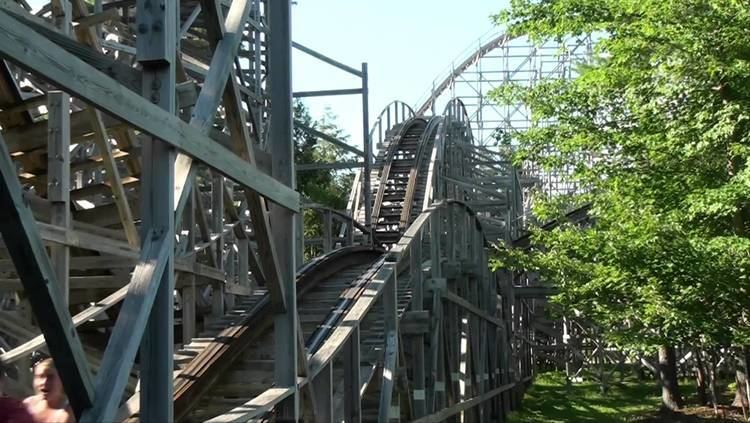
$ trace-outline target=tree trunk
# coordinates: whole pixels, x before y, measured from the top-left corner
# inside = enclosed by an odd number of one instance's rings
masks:
[[[709,369],[708,375],[709,377],[709,390],[711,394],[711,402],[713,406],[715,415],[718,415],[718,404],[716,376],[716,371],[718,360],[718,355],[714,349],[710,354]]]
[[[702,356],[702,351],[697,350],[694,352],[696,359],[696,364],[695,368],[696,372],[696,386],[697,398],[700,405],[707,405],[709,401],[708,400],[706,380],[707,379],[705,367]]]
[[[682,399],[680,395],[676,369],[676,356],[674,347],[665,345],[659,346],[659,373],[662,390],[662,408],[673,411],[678,410],[682,405]]]
[[[742,407],[743,409],[747,409],[749,404],[748,399],[748,392],[747,388],[748,384],[747,369],[747,347],[743,347],[738,353],[735,359],[736,380],[737,388],[736,386],[735,397],[732,406],[738,407]]]

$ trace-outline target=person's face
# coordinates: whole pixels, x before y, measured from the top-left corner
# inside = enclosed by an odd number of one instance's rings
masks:
[[[48,365],[41,364],[34,369],[34,387],[37,394],[42,395],[42,397],[48,401],[56,401],[62,399],[63,393],[63,389],[61,381],[56,369]]]

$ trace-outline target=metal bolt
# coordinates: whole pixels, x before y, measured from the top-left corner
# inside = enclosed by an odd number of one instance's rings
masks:
[[[154,32],[161,32],[162,30],[162,25],[161,21],[157,21],[153,23],[152,28]]]
[[[160,100],[160,96],[158,91],[154,91],[151,96],[151,99],[153,103],[158,103]]]
[[[148,31],[148,25],[145,23],[140,23],[138,26],[138,32],[141,34],[146,34]]]

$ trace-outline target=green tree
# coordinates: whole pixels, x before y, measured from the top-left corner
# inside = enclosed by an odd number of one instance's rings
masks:
[[[307,201],[337,210],[342,210],[346,208],[354,174],[350,170],[341,171],[326,169],[318,169],[297,172],[297,189]],[[330,143],[324,141],[296,126],[294,130],[296,164],[328,163],[354,161],[348,153],[343,153]],[[294,107],[294,118],[307,126],[346,142],[350,139],[336,123],[336,116],[328,109],[321,119],[314,120],[305,104],[300,101],[296,101]],[[323,231],[321,217],[314,211],[307,208],[304,212],[304,236],[308,239],[320,237]],[[305,259],[307,260],[319,254],[321,249],[308,247],[305,251]]]
[[[590,188],[586,193],[563,199],[536,198],[535,211],[542,221],[562,216],[569,205],[590,203],[594,225],[583,228],[567,223],[550,232],[532,229],[536,250],[530,255],[499,249],[495,264],[535,269],[561,289],[555,300],[567,314],[575,310],[605,329],[610,340],[625,348],[642,350],[681,344],[710,347],[747,344],[749,329],[747,317],[750,259],[750,168],[746,165],[750,152],[750,11],[744,1],[721,0],[512,0],[510,8],[496,17],[512,33],[538,41],[594,34],[594,58],[579,66],[577,79],[543,82],[531,88],[504,88],[494,93],[495,100],[504,102],[509,95],[518,96],[531,108],[534,122],[546,122],[514,137],[518,147],[516,161],[532,160],[550,170],[575,169],[571,178]],[[676,406],[666,395],[665,407]]]

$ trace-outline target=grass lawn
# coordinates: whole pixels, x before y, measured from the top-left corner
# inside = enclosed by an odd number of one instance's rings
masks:
[[[526,394],[523,403],[524,409],[513,413],[510,418],[510,423],[587,423],[634,422],[645,423],[669,421],[669,422],[740,421],[727,414],[728,419],[715,418],[712,411],[706,407],[694,407],[686,409],[684,414],[669,418],[659,415],[660,399],[660,390],[653,381],[639,381],[632,377],[626,377],[623,384],[613,382],[606,394],[601,394],[597,382],[587,381],[566,386],[564,375],[560,373],[546,373],[537,376],[532,386]],[[686,380],[681,386],[683,394],[687,394],[688,403],[692,402],[691,388]]]

